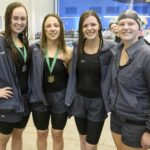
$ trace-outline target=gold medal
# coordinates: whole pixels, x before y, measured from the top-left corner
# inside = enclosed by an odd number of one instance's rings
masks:
[[[54,75],[52,75],[53,70],[56,63],[57,57],[60,49],[58,47],[55,53],[54,60],[53,58],[51,65],[50,62],[48,55],[48,52],[46,48],[46,56],[45,54],[46,61],[49,71],[50,75],[47,77],[49,78],[47,78],[49,83],[53,83],[55,80]]]
[[[55,82],[53,81],[55,80],[53,75],[50,75],[48,78],[48,82],[51,83]]]

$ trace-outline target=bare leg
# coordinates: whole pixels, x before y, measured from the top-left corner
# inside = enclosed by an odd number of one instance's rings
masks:
[[[115,134],[117,133],[112,132],[112,136],[117,149],[118,150],[122,150],[122,146],[121,135],[119,134]]]
[[[48,129],[46,130],[37,130],[37,149],[40,150],[47,150],[47,141],[48,133]]]
[[[22,150],[22,142],[23,144],[22,138],[22,134],[24,129],[16,129],[16,128],[12,131],[12,135],[10,136],[12,136],[11,147],[12,150]]]
[[[97,143],[96,145],[90,144],[86,142],[86,150],[97,150]]]
[[[86,150],[86,135],[79,135],[80,139],[80,146],[81,150]]]
[[[6,146],[9,140],[10,136],[10,135],[11,134],[7,135],[0,133],[0,150],[6,150]]]
[[[63,134],[63,130],[59,130],[55,129],[52,128],[51,130],[52,134],[53,144],[53,150],[63,150],[64,146]]]

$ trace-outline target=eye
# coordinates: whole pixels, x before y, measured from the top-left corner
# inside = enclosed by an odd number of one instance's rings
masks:
[[[120,27],[124,25],[124,23],[119,23],[118,26],[120,26]]]
[[[11,20],[14,20],[16,21],[20,18],[16,16],[15,16],[11,18],[13,19]]]
[[[95,23],[91,23],[91,26],[96,26],[96,24]]]
[[[44,26],[46,27],[44,28],[47,28],[52,27],[50,26],[52,25],[48,24]]]
[[[26,21],[28,19],[25,17],[21,17],[15,16],[11,18],[15,21],[18,21],[20,19],[22,21]]]
[[[83,28],[86,28],[88,25],[87,24],[83,24]]]
[[[129,22],[128,25],[131,26],[135,24],[134,22]]]
[[[59,24],[54,24],[54,27],[59,27]]]
[[[22,21],[26,21],[28,19],[25,17],[21,17],[20,20]]]

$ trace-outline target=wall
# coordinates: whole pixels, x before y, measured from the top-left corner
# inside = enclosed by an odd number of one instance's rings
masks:
[[[64,23],[66,31],[67,30],[73,30],[71,29],[77,30],[78,28],[78,26],[79,18],[82,13],[87,10],[95,10],[98,14],[101,19],[103,28],[108,28],[109,23],[116,18],[113,16],[118,16],[122,11],[128,9],[130,4],[126,3],[117,2],[113,0],[59,0],[60,5],[59,10],[60,11],[59,13]],[[137,11],[140,15],[150,15],[150,8],[150,4],[148,3],[134,3],[133,9]],[[147,18],[149,21],[149,25],[150,23],[150,16]]]
[[[41,27],[43,20],[46,14],[47,15],[49,13],[53,13],[54,11],[54,0],[28,0],[31,1],[31,15],[32,17],[30,21],[31,21],[31,27],[32,31],[30,32],[34,33],[41,32]]]
[[[41,26],[44,16],[49,13],[53,13],[54,11],[54,1],[56,0],[0,0],[0,15],[2,18],[2,28],[0,28],[0,30],[4,30],[4,18],[5,10],[8,4],[10,4],[12,2],[19,2],[23,3],[26,7],[28,11],[29,19],[29,37],[30,39],[34,39],[35,37],[35,33],[40,32],[41,30]]]

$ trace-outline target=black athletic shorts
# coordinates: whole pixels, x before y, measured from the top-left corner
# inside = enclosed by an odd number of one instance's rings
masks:
[[[113,132],[121,135],[121,139],[124,144],[131,147],[135,148],[139,148],[143,147],[141,145],[141,138],[146,129],[146,125],[145,122],[141,122],[125,119],[124,119],[118,115],[114,114],[116,113],[111,113],[111,131]]]
[[[7,134],[11,134],[11,132],[12,132],[14,128],[21,129],[25,128],[29,119],[29,116],[26,116],[22,117],[21,121],[17,122],[4,122],[0,121],[0,133]]]

